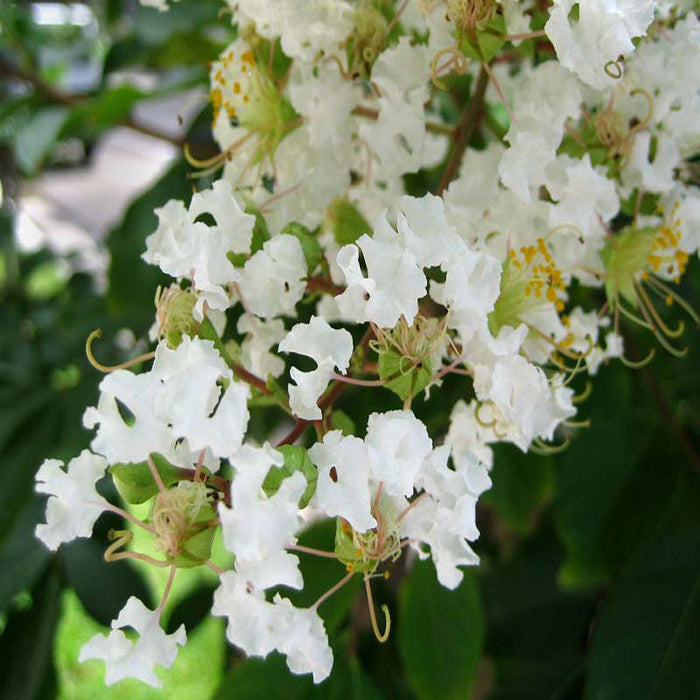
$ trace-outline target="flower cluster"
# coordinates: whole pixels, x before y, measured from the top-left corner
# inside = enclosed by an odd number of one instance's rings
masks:
[[[389,635],[389,612],[381,629],[372,599],[372,582],[405,554],[432,558],[441,585],[458,587],[464,566],[478,565],[476,504],[491,484],[492,444],[509,441],[525,452],[554,452],[567,445],[577,411],[573,380],[616,358],[632,366],[652,359],[656,343],[675,355],[685,352],[679,340],[685,320],[699,321],[676,287],[700,242],[700,194],[695,157],[700,151],[700,25],[695,12],[662,0],[555,0],[546,12],[529,0],[355,0],[228,0],[237,36],[210,68],[213,133],[222,153],[204,161],[185,148],[194,181],[205,183],[187,204],[173,199],[157,210],[158,228],[146,239],[143,259],[174,279],[156,294],[153,352],[111,369],[89,357],[105,371],[97,405],[85,411],[84,426],[95,431],[90,448],[67,465],[48,459],[37,473],[37,490],[52,495],[37,534],[52,550],[76,537],[88,537],[102,511],[112,510],[151,535],[159,558],[129,549],[131,529],[115,531],[105,559],[135,558],[171,572],[162,600],[154,612],[132,597],[106,637],[98,634],[85,645],[80,657],[104,659],[108,684],[128,676],[158,686],[155,666],[170,667],[186,637],[183,627],[168,636],[158,622],[178,568],[206,565],[220,576],[211,613],[227,618],[227,639],[253,657],[281,651],[292,673],[310,673],[317,684],[329,675],[334,660],[318,607],[355,576],[364,583],[372,626],[380,642]],[[298,609],[283,591],[304,588],[300,556],[323,556],[338,561],[338,577],[312,606]],[[365,392],[368,407],[377,392],[394,394],[395,410],[371,413],[365,427],[342,422],[333,408],[343,392]],[[248,434],[249,405],[265,404],[293,421],[288,434],[257,445]],[[429,428],[419,419],[423,396],[439,394],[447,380],[462,388],[448,425]],[[298,544],[303,524],[318,518],[336,519],[335,547],[324,552]],[[126,504],[152,504],[145,521],[98,496],[96,484],[108,470]],[[646,360],[630,359],[624,340],[627,324],[647,330],[652,347]],[[219,528],[233,564],[212,562],[212,539]],[[433,192],[417,192],[409,176],[419,172],[434,183]],[[306,435],[310,449],[293,444]],[[121,630],[136,629],[135,643]]]

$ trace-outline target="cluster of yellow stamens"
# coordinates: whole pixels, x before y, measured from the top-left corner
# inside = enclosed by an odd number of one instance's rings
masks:
[[[232,50],[228,50],[212,67],[212,87],[210,97],[214,112],[214,121],[218,118],[220,112],[223,108],[230,118],[239,117],[246,104],[250,102],[250,88],[255,60],[252,51],[242,51],[239,56]]]
[[[652,272],[656,273],[663,272],[672,277],[673,281],[678,284],[687,267],[689,257],[686,252],[678,248],[680,240],[680,220],[675,218],[675,211],[674,216],[670,223],[661,226],[652,239],[651,250],[647,257],[647,261]],[[674,302],[672,295],[667,295],[666,301],[669,306]],[[641,275],[642,279],[646,281],[649,276],[649,272],[645,270]]]
[[[509,253],[513,267],[522,272],[525,278],[524,296],[533,296],[537,299],[544,297],[547,301],[555,304],[557,311],[563,311],[564,303],[558,298],[558,292],[565,290],[566,286],[563,281],[561,272],[554,261],[551,254],[547,248],[543,238],[537,238],[536,245],[522,246],[518,252],[511,249]]]

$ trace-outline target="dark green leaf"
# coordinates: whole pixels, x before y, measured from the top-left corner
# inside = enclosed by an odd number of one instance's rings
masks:
[[[154,312],[153,299],[154,291],[159,283],[164,283],[165,279],[158,269],[146,264],[140,257],[145,250],[145,238],[156,230],[157,220],[154,209],[162,206],[171,198],[189,199],[191,194],[186,175],[187,171],[184,160],[176,161],[162,178],[149,190],[131,204],[120,224],[110,232],[107,242],[111,257],[109,272],[109,286],[108,299],[112,312],[124,323],[135,328],[146,327],[152,320]]]
[[[35,537],[35,528],[37,523],[44,521],[45,505],[45,499],[36,497],[24,510],[18,519],[12,532],[0,551],[0,570],[2,574],[0,578],[0,611],[4,611],[14,596],[22,590],[31,588],[44,569],[50,558],[50,552],[44,544]]]
[[[179,601],[172,610],[167,620],[166,630],[168,634],[175,632],[181,624],[184,624],[188,635],[203,621],[211,614],[211,610],[213,599],[214,587],[210,585],[204,585],[196,588]]]
[[[291,222],[282,229],[282,234],[295,236],[300,241],[307,267],[308,274],[311,275],[321,262],[323,258],[323,252],[316,236],[311,233],[308,228],[296,222]]]
[[[563,589],[556,578],[563,554],[546,519],[537,535],[524,541],[508,561],[484,565],[480,573],[481,588],[488,620],[488,628],[485,652],[494,664],[491,700],[501,700],[521,698],[550,698],[579,700],[582,688],[587,636],[596,602],[595,594]]]
[[[613,586],[603,607],[593,635],[585,697],[591,700],[610,698],[621,700],[645,698],[652,700],[671,700],[700,697],[700,669],[697,662],[700,644],[700,525],[698,518],[700,503],[696,483],[686,483],[679,488],[677,501],[679,505],[666,528],[637,553],[622,576]]]
[[[103,556],[108,544],[93,538],[89,540],[76,540],[66,545],[62,549],[67,580],[75,590],[83,606],[90,615],[103,625],[109,625],[118,615],[130,596],[136,596],[148,606],[152,606],[150,590],[139,572],[127,561],[105,562]]]
[[[532,528],[534,515],[553,494],[554,476],[552,466],[552,458],[524,454],[515,446],[502,443],[493,444],[494,454],[494,466],[491,475],[493,486],[482,497],[482,501],[492,506],[505,521],[508,526],[519,533],[526,533]]]
[[[583,407],[593,424],[575,436],[570,449],[557,457],[555,515],[557,526],[567,555],[561,574],[563,580],[570,585],[594,586],[607,580],[623,567],[625,561],[654,529],[668,510],[671,496],[677,484],[680,460],[668,458],[673,446],[665,437],[666,433],[659,425],[658,408],[649,402],[648,393],[640,385],[640,378],[621,365],[603,368],[597,377],[592,397]],[[665,464],[663,478],[659,478],[659,466]]]
[[[364,234],[371,234],[371,227],[359,211],[349,201],[342,199],[337,199],[333,201],[328,209],[328,216],[334,235],[336,242],[341,246],[355,242],[358,238]]]
[[[263,483],[263,489],[268,496],[274,495],[280,487],[283,480],[299,470],[303,474],[307,482],[307,487],[300,500],[300,508],[306,507],[315,491],[318,477],[317,469],[309,457],[306,449],[300,446],[290,445],[282,445],[276,449],[284,455],[284,464],[280,467],[271,467]]]
[[[35,113],[27,123],[17,133],[15,144],[15,154],[19,165],[25,172],[31,174],[35,172],[51,150],[59,135],[69,115],[69,108],[64,106],[52,106],[43,108]]]
[[[0,641],[0,686],[3,698],[7,700],[43,700],[42,690],[51,685],[50,678],[53,673],[53,640],[60,609],[61,582],[59,569],[53,565],[44,575],[34,590],[30,607],[10,615]]]
[[[398,624],[398,644],[410,685],[419,699],[462,700],[469,697],[482,647],[484,631],[483,614],[478,589],[472,572],[466,571],[462,584],[452,592],[439,584],[432,563],[418,561],[402,588],[400,612]]]
[[[313,682],[310,676],[295,676],[289,671],[283,656],[277,653],[273,653],[264,660],[256,658],[247,659],[236,664],[226,677],[215,695],[213,700],[260,700],[264,698],[284,698],[284,700],[304,700],[310,697],[313,691]]]

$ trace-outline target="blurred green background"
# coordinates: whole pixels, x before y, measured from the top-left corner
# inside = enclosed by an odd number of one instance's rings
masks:
[[[165,574],[125,562],[104,564],[106,534],[120,519],[103,515],[91,541],[79,540],[53,555],[32,535],[44,505],[33,493],[34,473],[45,456],[68,460],[89,444],[90,434],[80,426],[85,406],[95,403],[100,375],[86,362],[83,344],[97,326],[106,331],[95,351],[104,363],[119,362],[146,344],[159,272],[140,260],[145,238],[155,228],[154,208],[192,193],[181,148],[186,140],[201,156],[217,152],[210,136],[206,62],[216,57],[234,35],[220,2],[181,0],[165,15],[126,0],[88,3],[1,3],[0,10],[0,436],[0,695],[4,698],[421,698],[679,699],[700,697],[700,346],[697,328],[683,336],[691,351],[681,360],[659,353],[651,365],[636,372],[615,364],[602,368],[580,413],[592,426],[575,434],[568,451],[547,457],[524,455],[511,446],[497,446],[492,487],[478,507],[480,568],[466,572],[463,584],[453,593],[438,586],[431,563],[400,562],[390,580],[376,585],[376,602],[390,605],[393,623],[390,641],[380,646],[372,634],[363,593],[350,585],[322,609],[335,653],[334,673],[321,687],[289,674],[281,657],[248,661],[224,642],[224,621],[208,614],[216,581],[210,571],[180,573],[165,613],[168,629],[186,624],[189,640],[158,691],[131,680],[105,688],[102,663],[77,664],[79,647],[97,631],[104,630],[132,594],[155,606]],[[438,442],[445,435],[451,406],[470,389],[465,378],[452,375],[430,400],[417,399],[413,406]],[[399,408],[397,396],[385,391],[370,408],[362,392],[349,389],[337,404],[362,431],[369,411]],[[336,563],[303,560],[308,590],[294,600],[310,603],[341,576]],[[275,409],[258,409],[250,425],[254,438],[265,438],[281,419]],[[700,269],[695,259],[684,279],[682,294],[696,308],[700,307]],[[333,526],[313,527],[301,541],[332,548]],[[436,173],[420,173],[408,183],[416,195],[426,192]],[[632,356],[645,355],[651,339],[631,334]],[[119,498],[105,483],[105,496]]]

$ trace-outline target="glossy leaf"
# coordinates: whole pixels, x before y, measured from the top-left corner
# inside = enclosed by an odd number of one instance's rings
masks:
[[[473,574],[467,570],[462,584],[453,592],[438,584],[433,563],[418,561],[402,588],[400,600],[401,604],[397,630],[399,648],[409,683],[418,698],[425,700],[440,698],[446,700],[468,698],[472,687],[482,648],[484,632],[484,619],[478,588]]]

